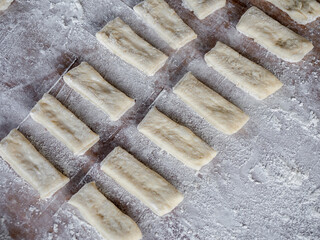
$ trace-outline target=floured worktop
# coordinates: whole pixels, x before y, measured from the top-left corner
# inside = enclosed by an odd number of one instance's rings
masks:
[[[181,0],[167,0],[169,4],[199,37],[175,52],[125,4],[117,0],[53,0],[31,1],[15,0],[7,10],[0,15],[0,61],[0,139],[4,137],[24,119],[35,104],[53,85],[77,58],[75,66],[85,60],[114,86],[136,100],[136,104],[124,114],[119,121],[113,122],[100,110],[65,85],[62,78],[49,92],[60,101],[95,132],[100,135],[100,141],[83,156],[76,157],[44,129],[29,117],[18,128],[45,158],[70,179],[69,183],[48,200],[39,200],[39,195],[12,170],[6,162],[0,159],[0,239],[103,239],[66,201],[86,183],[95,180],[99,190],[120,209],[137,223],[146,239],[320,239],[320,173],[319,157],[320,153],[320,81],[320,19],[305,26],[298,25],[284,13],[266,1],[256,0],[228,1],[227,6],[201,21],[181,5]],[[184,195],[184,201],[169,214],[160,218],[100,170],[99,164],[118,144],[147,166],[161,175]],[[144,137],[136,128],[152,104],[172,119],[187,127],[218,151],[218,155],[198,172],[188,168]],[[284,25],[313,42],[315,49],[299,63],[289,63],[279,59],[237,31],[235,27],[242,14],[251,6],[250,2]],[[251,60],[271,71],[284,85],[280,90],[262,101],[257,101],[206,65],[203,57],[215,44],[218,39]],[[172,92],[172,88],[190,70],[195,77],[244,111],[251,118],[240,131],[230,136],[221,133],[194,112]],[[94,34],[118,15],[135,31],[153,45],[170,57],[162,69],[152,77],[148,77],[119,59],[96,41]],[[131,6],[138,1],[123,0]]]

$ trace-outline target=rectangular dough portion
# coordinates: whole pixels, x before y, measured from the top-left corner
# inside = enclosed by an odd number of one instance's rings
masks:
[[[222,75],[227,78],[237,86],[257,99],[260,100],[264,99],[275,92],[280,89],[283,85],[272,73],[259,65],[253,62],[241,55],[230,47],[220,42],[217,42],[216,46],[209,51],[205,56],[205,60],[207,64]]]
[[[178,49],[180,48],[192,40],[197,38],[197,36],[193,30],[186,24],[183,21],[169,5],[163,0],[144,0],[144,1],[135,6],[134,10],[149,26],[153,28],[156,33],[174,49]]]
[[[126,151],[120,147],[116,147],[103,161],[101,164],[101,169],[116,181],[116,182],[141,201],[155,213],[160,216],[168,213],[174,209],[183,199],[183,195],[175,189],[176,188],[169,183],[162,177],[158,174],[147,167]]]
[[[10,6],[13,1],[14,0],[0,0],[0,11],[4,11],[5,10]]]
[[[42,199],[50,197],[58,190],[64,186],[65,184],[69,182],[69,178],[60,173],[51,163],[38,152],[35,148],[17,129],[13,129],[0,143],[0,154],[4,160],[8,162],[10,166],[14,169],[17,174],[19,175],[26,181],[35,189],[39,192],[40,196]]]
[[[302,60],[306,54],[310,52],[314,48],[311,42],[289,29],[267,15],[259,9],[255,7],[251,7],[250,9],[246,11],[241,18],[237,25],[237,30],[248,37],[252,38],[256,42],[278,57],[286,61],[293,62],[298,62]]]
[[[196,112],[216,128],[226,134],[232,134],[236,132],[243,127],[245,123],[249,120],[249,117],[240,109],[225,99],[217,93],[202,83],[191,74],[189,71],[178,83],[174,88],[173,91],[176,94],[189,106]]]
[[[154,47],[139,36],[126,24],[118,17],[113,20],[107,23],[100,31],[96,33],[96,37],[100,43],[104,45],[111,52],[149,76],[153,76],[159,69],[163,67],[168,57],[163,53],[159,50]]]
[[[64,80],[69,86],[88,100],[102,110],[109,116],[112,121],[116,121],[129,109],[134,105],[135,101],[127,96],[122,92],[104,80],[102,76],[91,66],[87,62],[82,62],[80,65],[74,68],[64,75]]]
[[[189,9],[194,12],[195,15],[201,20],[205,18],[209,15],[226,5],[226,0],[183,0],[183,2],[186,6]]]
[[[142,133],[162,149],[166,151],[189,167],[198,170],[200,170],[202,166],[206,165],[208,163],[216,156],[217,152],[201,139],[194,134],[191,130],[175,122],[159,111],[154,107],[149,112],[141,122],[138,126],[138,130]]]
[[[65,107],[55,98],[49,94],[45,94],[41,100],[37,103],[30,113],[31,117],[37,122],[44,126],[51,134],[67,146],[75,155],[79,155],[83,154],[97,142],[99,141],[99,136],[95,133],[79,119],[70,111]]]
[[[300,24],[307,24],[314,21],[319,17],[320,17],[320,4],[315,0],[265,0],[273,4],[280,9],[286,13],[295,21]]]
[[[94,182],[90,182],[83,186],[69,201],[69,203],[78,209],[85,220],[95,228],[105,239],[126,240],[138,240],[142,238],[142,234],[139,228],[135,222],[128,216],[123,213],[110,201],[98,190]]]

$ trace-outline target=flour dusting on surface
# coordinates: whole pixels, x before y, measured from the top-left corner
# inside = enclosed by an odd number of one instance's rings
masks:
[[[254,0],[228,1],[228,5],[200,22],[179,0],[167,0],[169,4],[188,25],[198,34],[198,38],[177,51],[172,49],[133,12],[132,7],[138,0],[59,0],[26,1],[15,0],[7,11],[0,14],[0,46],[0,138],[5,137],[11,129],[20,125],[19,129],[50,162],[72,180],[50,199],[42,201],[35,190],[18,176],[6,162],[0,158],[0,239],[34,239],[38,240],[59,239],[102,239],[101,235],[81,217],[80,213],[67,203],[68,199],[87,182],[94,181],[103,194],[139,225],[145,239],[187,239],[194,240],[231,239],[320,239],[320,163],[320,89],[320,37],[319,20],[302,27],[294,23],[278,10],[261,1]],[[99,164],[115,146],[121,146],[146,165],[157,172],[184,194],[184,201],[170,213],[162,217],[157,216],[100,170]],[[147,113],[151,106],[155,106],[172,119],[189,128],[197,135],[218,151],[218,155],[198,172],[192,170],[148,140],[135,128]],[[240,17],[252,3],[282,23],[313,42],[315,49],[297,64],[282,61],[237,31],[235,27]],[[206,65],[203,57],[215,44],[217,39],[274,73],[284,85],[281,89],[263,101],[257,101]],[[188,70],[198,79],[244,111],[251,118],[237,134],[229,136],[218,131],[187,106],[172,92],[172,88]],[[100,141],[83,156],[76,157],[41,126],[27,117],[30,110],[45,92],[49,91],[61,102],[100,136]],[[154,77],[148,77],[112,54],[96,41],[94,34],[118,15],[137,33],[169,56],[167,63]],[[75,66],[82,61],[87,61],[109,82],[135,100],[136,104],[119,121],[113,122],[102,112],[65,85],[61,76],[68,68]]]

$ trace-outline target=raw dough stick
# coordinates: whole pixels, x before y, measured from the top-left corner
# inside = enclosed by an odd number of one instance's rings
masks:
[[[14,0],[0,0],[0,11],[4,11],[5,10],[10,6],[13,1]]]
[[[197,38],[197,36],[191,28],[183,22],[183,21],[169,5],[163,0],[145,0],[134,7],[134,11],[151,27],[153,28],[156,33],[174,49],[178,49],[186,44],[192,40]]]
[[[142,133],[157,145],[161,148],[169,153],[189,167],[198,170],[203,166],[208,163],[216,156],[217,152],[201,139],[194,134],[191,130],[175,122],[159,111],[154,107],[149,112],[141,122],[138,126],[138,130]]]
[[[183,2],[187,8],[194,12],[195,15],[201,20],[205,18],[209,15],[226,5],[226,0],[183,0]]]
[[[106,24],[104,28],[96,33],[97,40],[106,47],[110,51],[119,57],[123,60],[135,67],[149,76],[154,75],[159,69],[163,67],[168,57],[163,53],[154,47],[139,36],[126,24],[118,17]]]
[[[126,240],[138,240],[142,238],[142,234],[139,228],[135,222],[128,216],[123,213],[110,201],[98,190],[94,182],[90,182],[83,186],[69,201],[69,203],[78,209],[85,220],[95,228],[105,239]]]
[[[56,99],[52,96],[46,93],[41,100],[37,103],[30,113],[31,117],[37,122],[44,126],[50,133],[67,146],[74,154],[79,155],[83,154],[97,142],[99,141],[99,136],[90,129],[79,119],[70,111],[65,107]]]
[[[79,66],[74,68],[67,73],[64,77],[64,81],[73,89],[105,112],[109,116],[112,121],[116,121],[130,108],[134,105],[135,101],[127,96],[116,88],[103,79],[101,75],[91,66],[87,62],[82,62]]]
[[[216,128],[226,134],[232,134],[236,132],[243,127],[243,126],[250,118],[240,109],[225,99],[217,93],[209,88],[198,80],[189,72],[178,82],[178,84],[174,87],[173,92],[176,94],[188,105],[201,116]]]
[[[147,167],[136,159],[136,158],[120,147],[116,147],[104,160],[101,164],[101,169],[111,177],[119,184],[129,192],[140,200],[155,213],[160,216],[170,212],[183,200],[183,195],[179,192],[174,187],[158,174]]]
[[[14,170],[19,175],[31,185],[35,189],[39,192],[40,196],[42,199],[50,197],[58,190],[64,186],[65,184],[69,182],[69,178],[66,177],[62,174],[45,158],[37,151],[34,147],[17,129],[13,129],[0,143],[0,154],[5,161],[7,161]]]
[[[280,9],[286,13],[295,21],[300,24],[307,24],[315,20],[319,17],[320,17],[320,4],[315,0],[265,0],[273,4]]]
[[[255,42],[256,42],[278,57],[290,62],[298,62],[302,60],[305,55],[313,49],[313,46],[311,42],[289,29],[267,15],[259,9],[255,7],[251,7],[241,18],[237,26],[237,30],[242,33],[248,37],[253,38]]]
[[[234,50],[228,46],[220,42],[217,42],[216,46],[209,51],[205,56],[205,60],[208,65],[227,78],[237,86],[257,99],[261,100],[264,99],[281,88],[284,85],[269,71],[257,64],[244,57]]]

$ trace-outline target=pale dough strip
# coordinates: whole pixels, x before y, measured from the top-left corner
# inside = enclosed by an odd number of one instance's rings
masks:
[[[217,93],[202,83],[197,79],[193,76],[191,72],[188,72],[178,83],[174,88],[173,91],[176,94],[189,106],[196,112],[216,128],[226,134],[232,134],[240,130],[249,119],[249,117],[240,109],[225,99]]]
[[[18,175],[19,175],[31,185],[35,189],[39,192],[40,196],[42,199],[50,197],[58,190],[64,186],[65,184],[69,182],[69,178],[66,177],[62,174],[45,158],[37,151],[34,147],[17,129],[13,129],[0,143],[0,154],[4,160],[8,162]]]
[[[312,43],[303,37],[297,34],[288,28],[282,25],[278,22],[270,17],[262,11],[256,7],[252,7],[244,13],[241,18],[236,27],[238,31],[251,38],[256,42],[278,57],[286,61],[293,62],[298,62],[302,60],[306,54],[310,52],[313,48]]]
[[[64,75],[64,81],[73,89],[96,106],[105,112],[109,116],[112,121],[116,121],[129,109],[134,105],[135,101],[127,96],[122,92],[103,79],[103,77],[91,66],[87,62],[82,62],[80,65],[74,68]]]
[[[78,209],[85,220],[95,228],[105,239],[124,240],[138,240],[142,238],[142,234],[139,228],[135,222],[128,216],[123,213],[110,201],[98,190],[94,182],[90,182],[83,186],[69,201],[69,203]]]
[[[178,49],[180,48],[197,37],[194,31],[186,24],[183,21],[169,5],[163,0],[145,0],[134,7],[134,11],[165,41],[174,49]]]
[[[155,213],[160,216],[168,213],[174,209],[183,199],[183,195],[175,189],[176,188],[169,183],[162,177],[158,174],[147,167],[126,151],[120,147],[116,147],[103,161],[101,164],[101,169],[116,181],[121,186],[141,201]]]
[[[315,0],[265,0],[271,3],[286,13],[295,21],[300,24],[307,24],[314,21],[319,17],[320,17],[320,3],[319,3]]]
[[[205,56],[205,60],[208,65],[224,76],[232,82],[237,86],[257,99],[260,100],[264,99],[275,92],[280,89],[283,85],[272,73],[259,65],[253,62],[241,55],[237,52],[228,46],[220,42],[217,42],[216,46],[209,51]]]
[[[219,9],[223,8],[226,4],[226,0],[183,0],[183,2],[187,8],[194,12],[195,15],[201,20],[205,18],[211,14]]]
[[[38,102],[32,110],[31,109],[30,115],[34,120],[42,125],[55,137],[67,146],[75,155],[79,155],[83,154],[97,142],[99,141],[99,136],[95,133],[79,119],[70,111],[65,107],[55,98],[49,94],[45,94],[42,99]]]
[[[139,36],[125,23],[118,17],[113,20],[107,23],[100,31],[96,33],[96,37],[100,43],[104,45],[111,52],[149,76],[154,75],[159,69],[163,67],[168,57],[163,53],[159,50],[154,47]]]
[[[14,0],[0,0],[0,11],[4,11],[5,10],[10,6],[13,1]]]
[[[148,113],[138,126],[138,130],[142,133],[162,149],[166,151],[182,162],[189,167],[198,170],[203,166],[208,163],[216,156],[217,152],[201,139],[194,134],[191,130],[175,122],[159,111],[154,107]]]

